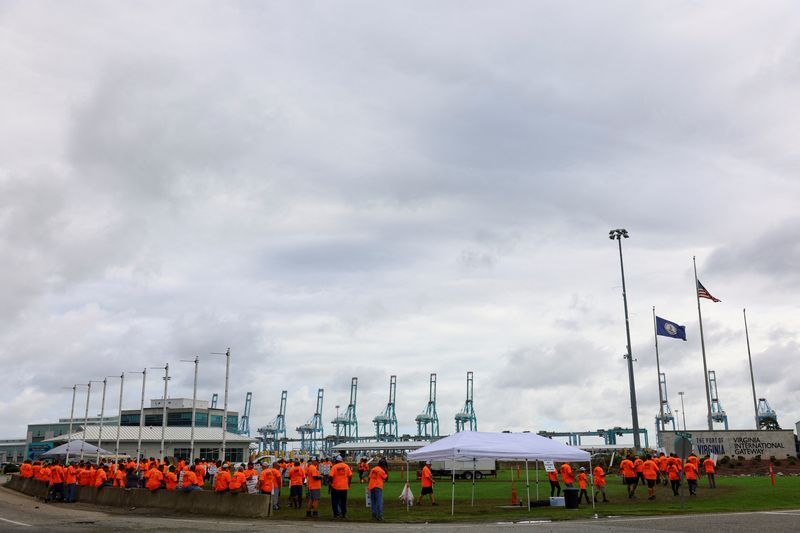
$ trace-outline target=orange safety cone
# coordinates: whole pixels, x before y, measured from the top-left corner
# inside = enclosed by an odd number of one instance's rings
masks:
[[[769,469],[769,473],[771,480],[771,484],[774,488],[775,482],[774,475],[773,466],[774,465],[770,464]]]
[[[512,482],[511,501],[511,505],[515,505],[513,506],[519,505],[519,503],[517,495],[515,486],[515,482],[512,475]]]

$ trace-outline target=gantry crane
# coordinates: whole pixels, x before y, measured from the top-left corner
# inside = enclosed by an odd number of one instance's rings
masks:
[[[477,431],[477,421],[473,403],[473,371],[467,371],[467,383],[466,400],[463,409],[455,415],[456,432],[460,432],[465,430],[470,431]]]
[[[286,445],[287,439],[285,421],[285,415],[287,403],[287,391],[283,390],[281,393],[279,412],[275,419],[257,430],[262,437],[262,442],[264,450],[275,454],[279,452],[282,454],[286,454]]]
[[[358,440],[358,425],[356,409],[358,378],[354,376],[351,380],[350,397],[350,402],[345,412],[335,418],[331,421],[335,428],[336,441],[338,444],[340,436],[348,440],[354,439]]]
[[[728,430],[728,419],[726,414],[719,401],[715,371],[709,369],[708,373],[709,387],[711,398],[711,418],[713,422],[724,423],[725,430]]]
[[[250,430],[249,421],[251,406],[252,396],[252,392],[247,392],[246,397],[245,404],[242,416],[240,418],[240,422],[239,429],[238,433],[250,437]]]
[[[438,415],[436,409],[436,387],[437,373],[431,373],[429,384],[429,399],[425,411],[416,416],[415,420],[417,424],[417,436],[424,437],[439,437],[439,424]]]
[[[323,450],[321,444],[324,440],[324,429],[322,421],[322,413],[324,389],[318,389],[315,413],[306,423],[296,428],[301,437],[301,449],[314,455]]]
[[[672,424],[672,430],[675,431],[675,419],[668,401],[667,389],[665,373],[659,373],[659,384],[661,391],[661,408],[655,419],[657,436],[661,432],[666,430],[666,425],[670,423]]]
[[[395,409],[396,387],[396,375],[390,375],[389,399],[384,412],[376,416],[373,420],[376,431],[376,439],[379,441],[394,441],[398,440],[398,424]]]
[[[757,415],[758,429],[765,430],[777,430],[781,429],[778,423],[776,413],[769,405],[765,398],[760,398],[758,402]]]

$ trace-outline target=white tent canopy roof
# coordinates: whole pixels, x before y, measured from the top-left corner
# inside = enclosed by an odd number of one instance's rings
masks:
[[[57,457],[66,456],[68,449],[70,455],[74,457],[82,453],[87,456],[97,455],[98,449],[95,445],[79,440],[72,440],[72,441],[56,447],[41,455],[48,457]],[[113,453],[101,448],[99,450],[101,456],[113,455]]]
[[[519,460],[540,461],[544,460],[590,462],[590,453],[536,434],[528,433],[501,433],[464,431],[449,436],[408,454],[408,461],[427,460],[469,459],[487,458],[505,460]]]

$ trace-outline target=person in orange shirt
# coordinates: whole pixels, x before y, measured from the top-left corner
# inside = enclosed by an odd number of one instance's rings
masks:
[[[317,517],[321,491],[322,481],[322,476],[318,468],[318,461],[316,457],[312,457],[306,469],[305,474],[307,482],[308,500],[306,515],[308,517]]]
[[[280,468],[279,463],[275,462],[272,467],[273,477],[273,495],[272,499],[273,503],[273,509],[278,510],[280,507],[279,503],[281,491],[283,483],[283,474]]]
[[[229,484],[229,488],[230,492],[247,492],[247,479],[244,473],[244,468],[240,465],[236,470],[231,477]]]
[[[643,460],[639,457],[634,458],[634,469],[636,473],[637,479],[637,485],[640,483],[645,484],[643,473]]]
[[[658,464],[659,474],[659,478],[662,484],[666,486],[668,482],[667,471],[667,458],[663,452],[661,452],[658,457],[653,459]]]
[[[648,500],[655,500],[655,486],[658,480],[658,466],[648,453],[643,462],[642,469],[644,478],[648,488]]]
[[[560,468],[561,476],[564,482],[566,487],[572,488],[574,484],[575,480],[573,469],[569,463],[563,463]]]
[[[587,504],[591,503],[588,496],[587,487],[588,480],[586,472],[584,467],[580,467],[579,470],[578,480],[579,488],[580,489],[578,503],[580,504],[584,496]]]
[[[107,485],[107,467],[104,465],[96,470],[94,477],[94,486],[98,488],[103,487]]]
[[[206,470],[205,466],[201,463],[200,459],[195,459],[194,466],[194,472],[196,476],[198,486],[203,487],[206,475]]]
[[[231,489],[229,487],[231,478],[229,465],[226,463],[221,466],[221,470],[216,474],[214,482],[214,490],[217,492],[227,492]]]
[[[600,463],[593,469],[594,483],[596,490],[595,497],[596,501],[601,493],[603,497],[603,502],[610,502],[607,498],[605,489],[606,485],[605,472],[603,467],[603,463]]]
[[[638,484],[638,479],[635,470],[634,463],[631,456],[629,456],[620,462],[619,469],[627,489],[629,499],[634,498],[634,494]]]
[[[716,488],[715,477],[715,465],[713,460],[707,455],[703,462],[703,469],[707,476],[709,484],[709,488],[713,489]]]
[[[258,478],[258,473],[254,467],[254,465],[252,462],[248,462],[247,468],[244,471],[245,477],[249,480],[252,478]]]
[[[24,461],[22,465],[20,465],[20,477],[25,479],[33,477],[33,465],[30,459]]]
[[[182,472],[181,487],[181,492],[188,492],[198,490],[202,490],[202,487],[198,483],[197,476],[194,471],[190,470],[187,465]]]
[[[687,483],[690,495],[692,496],[696,496],[696,491],[698,482],[698,478],[697,467],[693,461],[687,460],[687,461],[683,468]]]
[[[161,471],[154,462],[149,470],[145,473],[146,481],[145,488],[153,492],[161,488],[164,477]]]
[[[352,476],[352,470],[343,460],[341,455],[337,455],[335,459],[335,463],[331,469],[329,476],[330,480],[331,494],[331,500],[334,519],[345,519],[347,516],[347,502],[348,492]]]
[[[269,463],[265,462],[262,465],[262,470],[259,476],[259,481],[258,486],[261,493],[267,495],[267,506],[274,508],[272,501],[272,497],[275,479],[275,476],[272,467]]]
[[[429,495],[429,498],[432,505],[437,505],[433,491],[433,485],[435,484],[430,467],[430,461],[426,461],[426,462],[422,469],[420,478],[421,480],[421,492],[417,504],[422,505],[422,500],[425,495]]]
[[[378,521],[383,521],[383,495],[384,481],[389,478],[387,472],[379,465],[373,467],[369,474],[369,483],[368,487],[370,494],[370,504],[373,518]]]
[[[548,479],[551,487],[551,497],[556,496],[561,496],[561,487],[559,481],[558,474],[557,470],[553,469],[555,470],[547,472]]]
[[[66,494],[65,503],[73,503],[76,501],[77,483],[77,475],[78,471],[74,465],[70,464],[65,469],[65,484]]]
[[[41,469],[41,462],[39,461],[35,461],[32,465],[32,477],[35,479],[39,479],[39,472]]]
[[[113,476],[113,486],[119,488],[124,488],[126,483],[125,484],[126,476],[126,469],[124,465],[120,464]]]
[[[681,482],[680,469],[677,461],[671,460],[673,461],[669,461],[667,468],[667,473],[674,496],[678,496]],[[674,459],[672,456],[670,459]]]
[[[175,466],[171,464],[168,468],[167,472],[164,476],[164,481],[166,490],[171,491],[176,490],[178,483],[178,479],[175,473]]]
[[[45,502],[54,501],[58,496],[58,500],[64,501],[66,499],[64,487],[65,479],[65,472],[63,468],[60,464],[60,460],[55,459],[51,467],[50,466],[49,478],[50,490],[48,496],[45,500]]]
[[[295,460],[293,466],[289,469],[288,474],[290,485],[290,507],[301,509],[302,503],[302,496],[303,484],[305,475],[301,466],[299,460]]]
[[[366,458],[362,457],[358,465],[359,483],[364,483],[368,481],[369,465]]]

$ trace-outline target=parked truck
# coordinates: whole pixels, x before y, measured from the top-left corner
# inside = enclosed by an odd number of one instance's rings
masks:
[[[496,476],[497,472],[496,467],[496,461],[492,459],[477,459],[473,460],[465,459],[449,460],[432,461],[430,466],[433,477],[451,477],[454,471],[456,477],[466,479],[472,479],[474,474],[474,479],[480,479],[485,476]]]

